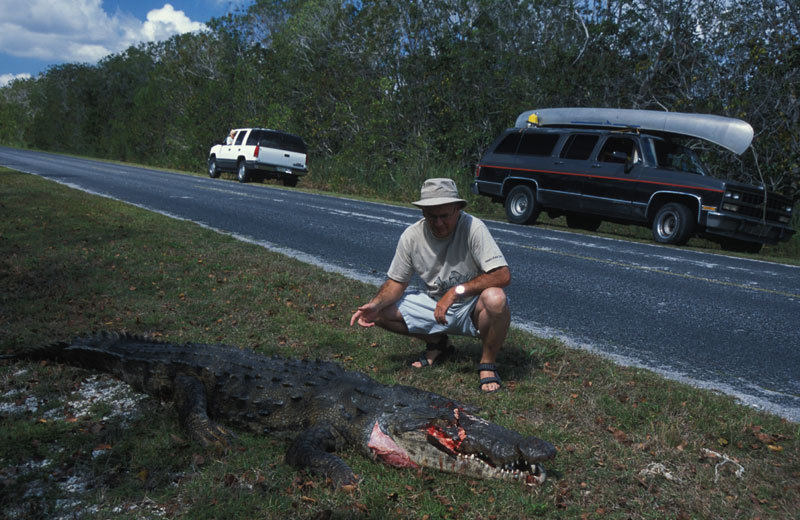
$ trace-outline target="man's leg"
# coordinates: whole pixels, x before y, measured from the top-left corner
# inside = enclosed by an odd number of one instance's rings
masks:
[[[412,334],[410,336],[423,340],[426,344],[440,344],[441,348],[431,348],[427,345],[423,355],[427,358],[428,365],[433,365],[442,353],[442,349],[447,349],[447,342],[444,333],[430,335]],[[411,366],[415,368],[422,368],[423,364],[421,360],[412,362]]]
[[[427,343],[435,343],[441,339],[442,334],[425,335],[423,334],[410,334],[402,314],[395,304],[381,310],[379,317],[375,320],[376,325],[390,332],[417,338]],[[426,354],[429,364],[433,364],[438,356],[441,352],[435,349],[426,350]],[[412,363],[412,367],[420,368],[423,366],[419,360]]]
[[[408,328],[401,313],[396,305],[391,305],[381,310],[375,322],[375,324],[384,329],[397,334],[408,335]]]
[[[506,337],[510,323],[510,313],[505,292],[500,288],[493,287],[485,290],[481,293],[473,313],[473,321],[480,332],[483,343],[480,363],[495,363],[497,355]],[[501,386],[495,382],[482,385],[481,389],[486,392],[495,391]],[[491,377],[495,374],[491,371],[480,371],[479,378]]]

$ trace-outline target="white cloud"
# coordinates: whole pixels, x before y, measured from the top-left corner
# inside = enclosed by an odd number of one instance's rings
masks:
[[[204,24],[190,20],[183,11],[177,10],[167,2],[163,7],[149,12],[145,21],[138,20],[131,15],[118,12],[111,15],[102,8],[102,0],[29,0],[19,3],[8,0],[0,0],[0,10],[3,14],[0,24],[0,48],[3,52],[18,57],[57,62],[96,62],[109,54],[121,51],[140,42],[164,40],[176,34],[204,30]]]
[[[159,41],[167,39],[176,34],[180,34],[188,32],[195,32],[204,29],[205,25],[201,23],[192,21],[187,17],[183,11],[176,11],[171,4],[165,4],[164,7],[158,10],[151,10],[147,15],[147,20],[143,25],[141,32],[146,41]]]
[[[0,74],[0,87],[4,87],[13,81],[19,79],[30,79],[32,75],[25,73],[20,74]]]

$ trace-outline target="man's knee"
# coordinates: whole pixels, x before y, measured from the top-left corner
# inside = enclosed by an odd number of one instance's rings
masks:
[[[402,314],[396,306],[393,305],[386,308],[381,311],[375,321],[376,325],[388,331],[401,334],[408,334],[408,328]]]
[[[481,294],[479,299],[482,306],[484,308],[489,312],[495,314],[506,312],[508,308],[506,294],[502,288],[495,287],[491,287],[484,290]]]

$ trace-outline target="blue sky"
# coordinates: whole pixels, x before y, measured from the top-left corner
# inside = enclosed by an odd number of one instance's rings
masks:
[[[66,63],[96,63],[105,56],[122,51],[138,42],[163,40],[180,33],[202,30],[204,22],[222,15],[247,1],[243,0],[46,0],[0,0],[0,87],[19,77],[34,77],[46,71],[49,66]]]

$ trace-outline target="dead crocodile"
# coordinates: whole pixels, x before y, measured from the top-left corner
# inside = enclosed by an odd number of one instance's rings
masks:
[[[106,332],[20,351],[3,358],[51,360],[110,373],[142,392],[175,404],[181,423],[192,439],[204,445],[227,444],[233,435],[221,424],[265,434],[293,437],[285,461],[321,477],[329,477],[336,486],[356,484],[357,480],[351,468],[332,452],[351,444],[368,457],[399,467],[425,467],[475,478],[491,478],[535,484],[543,482],[546,475],[541,463],[555,457],[556,450],[551,444],[535,437],[526,437],[474,415],[476,409],[437,394],[402,385],[384,385],[359,372],[349,371],[332,362],[269,357],[222,344],[168,343],[132,335]]]

